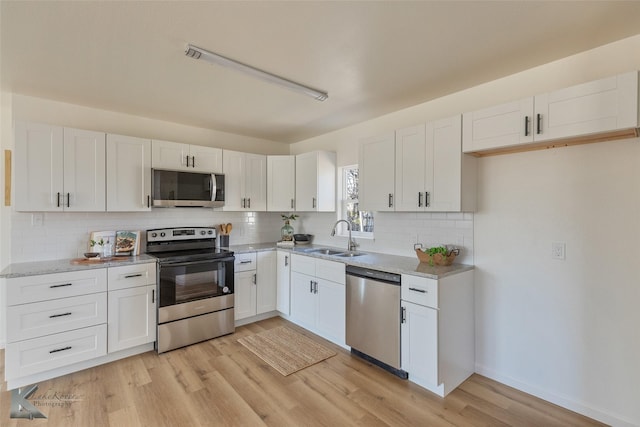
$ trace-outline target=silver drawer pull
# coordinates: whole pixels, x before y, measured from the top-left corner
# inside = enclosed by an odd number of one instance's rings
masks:
[[[139,274],[125,275],[124,277],[125,279],[137,277],[142,277],[142,273],[137,273]]]
[[[61,287],[72,286],[72,283],[67,283],[65,284],[51,285],[50,288],[57,288]]]
[[[63,348],[57,349],[56,349],[49,351],[50,354],[62,351],[70,350],[72,347],[70,346],[68,346]]]
[[[52,315],[49,316],[49,318],[55,318],[59,317],[68,316],[72,314],[71,312],[69,312],[65,313]]]
[[[247,264],[252,263],[252,260],[243,260],[245,261],[240,261],[240,264]]]
[[[409,288],[410,291],[413,291],[421,293],[429,293],[425,290],[416,288]]]

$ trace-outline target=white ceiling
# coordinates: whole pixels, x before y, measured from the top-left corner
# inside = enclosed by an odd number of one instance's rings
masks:
[[[0,83],[2,90],[289,143],[295,142],[391,112],[639,33],[640,1],[553,1],[414,1],[340,2],[318,1],[288,2],[192,1],[90,1],[0,1],[1,27]],[[184,55],[187,42],[330,93],[329,99],[323,102]]]

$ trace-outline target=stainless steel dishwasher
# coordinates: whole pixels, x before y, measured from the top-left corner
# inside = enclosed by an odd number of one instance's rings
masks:
[[[401,327],[400,306],[401,276],[397,274],[384,272],[355,266],[346,266],[346,344],[350,346],[352,353],[369,361],[385,369],[402,378],[408,378],[407,373],[401,369],[401,356],[400,331]]]

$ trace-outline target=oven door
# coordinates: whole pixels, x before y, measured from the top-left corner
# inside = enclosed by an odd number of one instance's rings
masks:
[[[166,307],[203,299],[233,294],[234,290],[234,256],[224,258],[173,263],[169,261],[160,263],[159,270],[159,307]]]

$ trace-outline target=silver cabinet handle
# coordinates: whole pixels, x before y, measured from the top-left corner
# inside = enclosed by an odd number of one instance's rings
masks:
[[[317,294],[318,292],[318,282],[316,281],[314,281],[314,294]]]
[[[422,194],[420,191],[418,194],[418,207],[422,207]]]
[[[405,307],[401,307],[401,324],[407,323],[406,322],[406,309]]]
[[[54,318],[68,316],[72,314],[71,312],[67,312],[65,313],[50,315],[49,318]]]
[[[67,346],[67,347],[56,349],[49,351],[50,354],[62,351],[69,350],[73,347],[70,346]]]
[[[294,200],[292,197],[291,202],[291,209],[294,209]]]
[[[186,166],[189,167],[189,156],[186,156]]]
[[[60,192],[58,192],[57,195],[57,207],[60,207]]]
[[[393,205],[393,194],[391,193],[389,193],[388,198],[388,207],[392,207]]]
[[[285,267],[288,266],[288,258],[290,257],[286,256],[285,257],[285,261],[284,265]]]
[[[310,293],[313,293],[313,282],[314,281],[310,280]]]
[[[70,193],[67,193],[67,207],[70,207]]]
[[[537,120],[536,127],[537,127],[536,132],[537,134],[541,134],[542,132],[542,115],[538,113],[536,119]]]
[[[529,136],[529,128],[530,120],[529,116],[525,116],[524,134],[524,136]]]
[[[257,284],[257,275],[255,272],[253,275],[253,283],[254,285]]]
[[[316,208],[316,203],[317,205],[316,198],[317,197],[313,197],[312,200],[312,208]]]
[[[152,301],[150,302],[155,303],[155,289],[153,289],[152,292]]]
[[[247,208],[251,209],[249,208],[251,207],[250,204],[251,206],[250,199],[251,198],[248,198],[247,201]]]
[[[142,277],[143,274],[142,273],[138,273],[138,274],[125,275],[124,277],[125,279],[137,277]]]
[[[410,291],[413,291],[421,293],[429,293],[425,290],[416,288],[409,288]]]
[[[192,156],[192,167],[196,168],[195,167],[195,156]]]
[[[147,207],[150,207],[151,206],[150,199],[150,195],[147,195]]]
[[[239,264],[248,264],[252,263],[252,260],[244,260],[239,262],[241,263]]]
[[[429,192],[425,192],[425,205],[426,207],[430,207],[430,194]]]

